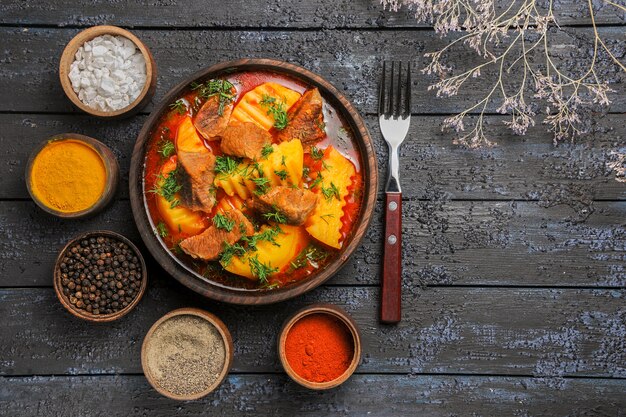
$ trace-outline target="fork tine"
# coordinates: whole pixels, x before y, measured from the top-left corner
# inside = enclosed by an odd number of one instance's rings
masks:
[[[410,60],[407,64],[407,75],[406,79],[405,98],[405,102],[404,117],[410,117],[411,113],[411,77],[411,62]]]
[[[388,98],[388,106],[387,117],[391,117],[393,115],[394,111],[394,79],[395,65],[395,61],[391,61],[390,87],[388,91],[389,91]]]
[[[379,115],[381,115],[385,114],[385,98],[386,90],[385,92],[386,80],[386,61],[383,61],[383,65],[382,72],[379,95],[378,111]]]
[[[402,105],[401,107],[402,101],[401,102],[402,94],[402,61],[398,61],[398,81],[396,99],[396,108],[394,114],[394,118],[396,118],[400,117],[402,110]]]

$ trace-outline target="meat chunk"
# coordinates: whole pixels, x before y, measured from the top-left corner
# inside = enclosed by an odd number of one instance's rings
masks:
[[[260,159],[262,149],[266,145],[271,144],[271,135],[265,130],[260,127],[256,124],[251,122],[241,122],[233,119],[221,135],[221,148],[224,153],[230,155],[252,159]]]
[[[227,126],[228,125],[233,108],[233,104],[232,102],[224,104],[222,114],[219,114],[219,106],[220,108],[219,96],[216,95],[209,98],[199,110],[194,120],[194,125],[200,134],[207,140],[213,140],[220,136]]]
[[[287,224],[298,225],[303,224],[314,209],[317,203],[318,198],[316,194],[308,190],[282,186],[277,186],[271,188],[266,194],[255,196],[252,202],[252,207],[263,213],[278,212],[284,216]]]
[[[216,158],[213,153],[207,150],[196,152],[191,152],[179,150],[177,154],[179,164],[183,169],[178,171],[182,186],[180,193],[181,198],[181,202],[184,206],[196,211],[210,212],[215,204],[215,192],[213,184],[215,175],[214,170]]]
[[[323,105],[323,101],[318,89],[314,88],[305,92],[298,102],[289,110],[288,115],[289,122],[285,128],[277,133],[277,139],[281,141],[288,141],[294,139],[299,139],[305,145],[312,145],[318,142],[326,136],[324,125],[324,118],[322,109]]]
[[[235,222],[235,224],[231,231],[220,229],[212,225],[200,234],[185,239],[180,242],[180,248],[186,253],[194,258],[207,261],[216,260],[224,249],[224,243],[233,244],[245,236],[254,234],[254,227],[241,211],[237,209],[233,209],[223,213],[227,218]]]

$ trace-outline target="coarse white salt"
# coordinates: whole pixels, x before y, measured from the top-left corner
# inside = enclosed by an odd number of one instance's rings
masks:
[[[123,109],[133,103],[138,97],[146,83],[146,64],[144,56],[132,41],[122,36],[102,35],[87,42],[78,49],[68,75],[73,89],[81,101],[86,105],[94,109],[107,112]]]

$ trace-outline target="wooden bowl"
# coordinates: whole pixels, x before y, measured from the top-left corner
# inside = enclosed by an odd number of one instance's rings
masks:
[[[355,322],[349,317],[345,311],[338,307],[327,304],[314,304],[300,310],[285,321],[278,338],[278,351],[280,360],[283,367],[286,372],[292,380],[305,387],[314,390],[324,390],[333,388],[339,386],[348,379],[354,372],[360,362],[361,356],[361,344],[359,331]],[[354,352],[352,360],[349,366],[343,374],[334,380],[322,383],[310,381],[302,377],[295,372],[290,365],[286,357],[285,346],[287,336],[292,327],[302,318],[312,314],[327,314],[340,320],[351,333],[353,340]]]
[[[145,261],[141,253],[135,245],[128,239],[122,235],[113,231],[101,230],[97,230],[84,233],[76,237],[66,244],[59,254],[55,263],[54,272],[53,284],[56,295],[63,306],[73,315],[84,320],[96,323],[102,323],[114,321],[128,314],[139,302],[144,294],[147,287],[147,273]],[[95,315],[83,310],[74,307],[63,293],[62,288],[60,265],[64,254],[69,247],[81,240],[100,236],[109,237],[120,241],[129,246],[135,253],[141,264],[142,270],[142,279],[138,294],[127,307],[110,314]]]
[[[83,111],[94,116],[102,118],[120,118],[129,116],[137,112],[148,104],[155,92],[157,79],[157,66],[151,53],[144,43],[131,32],[116,26],[101,25],[89,28],[80,32],[68,43],[63,52],[60,61],[59,71],[60,79],[64,92],[74,105]],[[141,52],[145,59],[146,65],[146,82],[142,90],[136,100],[128,106],[119,110],[107,112],[91,108],[82,102],[74,91],[69,78],[70,67],[74,60],[77,50],[86,42],[98,37],[107,34],[117,36],[122,36],[132,41]]]
[[[142,345],[141,354],[141,361],[143,370],[146,378],[152,387],[161,394],[169,398],[182,401],[195,400],[205,396],[216,389],[225,379],[232,365],[234,348],[231,335],[225,324],[216,316],[206,311],[195,308],[182,308],[169,312],[152,325],[145,337]],[[225,362],[222,370],[216,381],[210,386],[203,391],[195,394],[186,395],[180,395],[174,394],[162,388],[156,383],[156,379],[152,374],[147,361],[147,344],[152,335],[161,324],[174,316],[191,315],[199,317],[206,320],[216,328],[222,337],[225,349]]]
[[[60,218],[69,219],[73,219],[87,217],[95,214],[101,211],[110,203],[114,196],[119,182],[119,166],[116,158],[111,149],[101,142],[91,137],[73,133],[66,133],[53,136],[40,143],[32,152],[27,163],[25,176],[27,189],[31,197],[38,206],[45,211]],[[31,182],[31,177],[34,160],[41,150],[50,143],[65,140],[81,142],[96,151],[103,161],[106,169],[106,184],[102,196],[97,200],[95,204],[88,208],[80,211],[72,212],[63,212],[47,206],[33,193]]]
[[[131,205],[136,225],[148,249],[159,263],[167,272],[184,285],[204,296],[223,302],[248,305],[267,304],[289,299],[300,295],[320,285],[334,275],[346,262],[352,253],[356,250],[370,223],[376,202],[378,182],[378,170],[373,144],[365,124],[355,108],[335,87],[321,77],[297,65],[269,59],[244,59],[217,64],[202,70],[188,77],[168,92],[146,121],[138,137],[133,152],[129,180]],[[303,280],[282,288],[267,290],[254,290],[234,288],[208,280],[188,267],[171,253],[156,235],[147,210],[143,192],[144,164],[147,147],[151,134],[158,124],[159,118],[169,110],[169,104],[195,81],[202,81],[236,72],[261,70],[277,73],[300,81],[312,87],[317,87],[325,100],[339,112],[354,134],[355,140],[360,156],[364,181],[363,188],[363,198],[359,218],[354,224],[352,233],[335,259],[322,269]]]

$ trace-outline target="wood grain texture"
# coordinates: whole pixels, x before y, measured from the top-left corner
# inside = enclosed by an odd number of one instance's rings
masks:
[[[417,415],[427,417],[458,415],[497,416],[600,416],[623,417],[626,401],[622,395],[626,387],[625,380],[567,379],[558,387],[547,386],[544,379],[440,376],[354,375],[344,386],[325,392],[315,392],[299,387],[285,375],[231,375],[215,393],[199,401],[180,403],[159,396],[141,375],[101,376],[0,378],[0,407],[13,417],[32,416],[45,411],[50,415],[62,416],[79,415],[86,417],[106,416],[115,417],[170,417],[174,415],[193,417],[207,416],[207,409],[212,415],[229,416],[289,415],[317,417],[323,415],[388,417]],[[100,401],[93,401],[94,386],[98,387]]]
[[[435,199],[429,201],[404,201],[404,219],[403,264],[405,285],[593,286],[622,288],[626,286],[625,254],[626,250],[626,202],[591,202],[587,205],[573,201],[553,205],[533,202],[472,202]],[[151,268],[151,258],[143,245],[130,216],[130,204],[126,201],[118,201],[94,219],[64,221],[45,214],[30,201],[0,202],[0,233],[8,237],[0,242],[0,287],[50,286],[52,282],[52,269],[57,253],[69,239],[81,232],[100,228],[120,232],[138,244]],[[378,202],[371,226],[356,253],[329,283],[347,285],[378,284],[381,269],[383,224],[382,202]]]
[[[382,60],[415,61],[418,68],[425,67],[424,53],[441,48],[450,42],[431,32],[397,30],[379,31],[311,31],[191,30],[164,32],[157,30],[135,30],[134,32],[151,50],[159,68],[159,79],[155,96],[155,103],[173,86],[195,71],[220,62],[234,59],[267,57],[299,64],[327,79],[350,99],[361,113],[376,113],[377,87]],[[78,29],[0,28],[0,37],[3,41],[5,58],[0,61],[0,74],[8,74],[0,79],[0,93],[5,99],[0,102],[0,111],[23,112],[71,112],[75,110],[63,93],[58,80],[58,60],[65,45],[78,31]],[[447,99],[437,99],[434,91],[426,91],[435,79],[425,76],[413,77],[413,112],[425,114],[459,113],[485,97],[495,82],[496,68],[484,67],[480,78],[472,81],[465,88],[463,94]],[[552,36],[551,56],[553,61],[575,72],[586,70],[586,64],[593,55],[592,28],[567,29]],[[598,76],[608,80],[613,89],[622,92],[626,74],[603,55],[595,68]],[[605,42],[617,50],[623,41],[623,27],[603,27],[598,30]],[[482,59],[466,47],[450,53],[450,61],[467,65],[482,63]],[[611,112],[626,112],[626,95],[615,93],[610,96],[613,101]],[[513,90],[516,77],[509,77],[505,83],[505,88]],[[486,109],[494,113],[499,105],[493,103]],[[146,112],[152,111],[153,106],[148,105]],[[14,94],[17,85],[21,94]]]
[[[422,288],[412,283],[404,293],[403,303],[404,319],[395,327],[378,326],[378,288],[321,287],[296,299],[271,306],[232,306],[217,304],[177,285],[159,288],[151,286],[133,312],[118,321],[102,326],[95,326],[70,316],[57,301],[51,288],[0,290],[0,375],[141,373],[140,355],[141,341],[153,323],[170,310],[187,306],[203,308],[217,315],[231,331],[235,347],[233,372],[276,372],[281,370],[276,345],[276,337],[284,320],[296,310],[314,302],[330,303],[344,308],[361,329],[362,361],[356,373],[450,373],[536,376],[550,378],[549,384],[560,384],[562,376],[586,376],[626,378],[626,290],[543,289]]]
[[[183,6],[175,2],[156,2],[141,0],[108,3],[104,10],[99,3],[86,0],[75,1],[63,0],[48,4],[33,2],[4,2],[0,7],[0,24],[45,24],[59,26],[87,26],[99,24],[110,24],[127,26],[196,27],[214,27],[229,28],[252,27],[293,28],[346,28],[427,27],[416,22],[411,11],[404,8],[398,13],[384,11],[378,0],[311,0],[304,2],[296,0],[262,0],[251,3],[247,0],[228,0],[220,7],[207,7],[203,0],[186,1]],[[554,10],[560,25],[591,25],[586,1],[560,0]],[[626,19],[623,12],[602,2],[594,3],[597,24],[623,24]],[[506,1],[497,1],[499,11]]]
[[[626,200],[626,184],[615,181],[611,166],[617,159],[615,152],[626,152],[626,115],[611,114],[598,119],[592,134],[573,143],[564,143],[556,147],[542,125],[531,128],[527,137],[514,136],[502,123],[507,117],[493,116],[488,118],[488,132],[499,145],[490,149],[468,150],[452,144],[453,134],[441,132],[441,116],[414,116],[408,136],[401,149],[400,167],[403,190],[406,198],[431,198],[508,200],[512,199],[535,200],[545,199],[557,194],[571,192],[584,202],[596,199]],[[147,117],[140,116],[120,121],[101,121],[87,116],[69,115],[0,114],[0,191],[0,199],[28,198],[23,176],[28,155],[38,142],[54,134],[66,132],[80,132],[101,140],[113,150],[120,164],[122,178],[117,197],[128,198],[128,172],[133,144]],[[374,142],[380,173],[387,171],[387,147],[381,137],[376,116],[366,116],[365,120]]]

